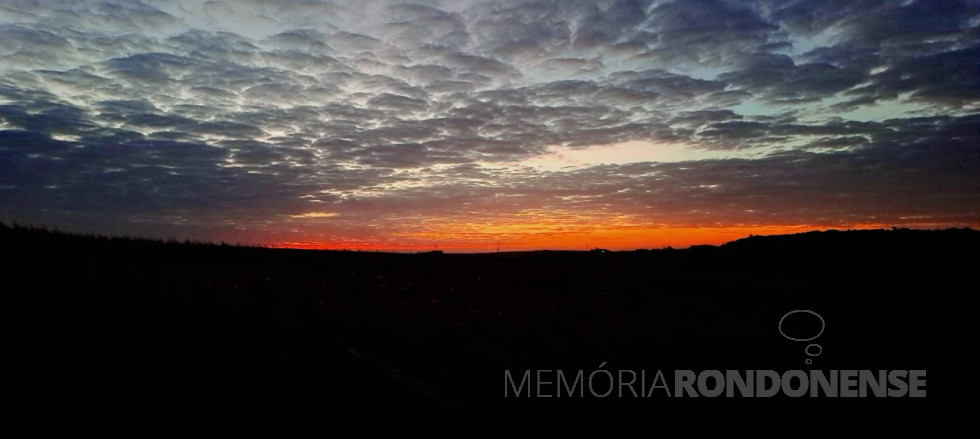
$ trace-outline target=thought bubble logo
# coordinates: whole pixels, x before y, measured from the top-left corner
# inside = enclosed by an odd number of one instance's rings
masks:
[[[822,335],[826,328],[826,322],[820,314],[811,310],[793,310],[783,315],[779,321],[778,330],[783,337],[791,341],[798,342],[810,342],[816,339]],[[809,357],[816,357],[822,354],[823,350],[821,344],[809,343],[804,349],[804,353]],[[804,328],[800,333],[787,334],[787,326],[798,330]],[[808,365],[813,363],[813,358],[807,358],[804,363]],[[815,330],[817,321],[819,324],[819,330]]]

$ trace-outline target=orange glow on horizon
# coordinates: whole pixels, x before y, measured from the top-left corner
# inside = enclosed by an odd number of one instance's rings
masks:
[[[579,227],[569,226],[561,230],[545,224],[518,224],[480,226],[476,231],[461,226],[457,232],[434,230],[399,234],[393,238],[398,239],[403,243],[391,243],[379,242],[375,239],[356,240],[348,239],[337,242],[315,241],[286,241],[274,243],[269,247],[300,249],[411,252],[438,250],[462,253],[488,252],[501,251],[556,250],[586,250],[597,248],[614,250],[656,249],[668,247],[685,248],[695,245],[718,245],[752,235],[773,235],[790,234],[818,230],[849,230],[889,228],[893,225],[879,224],[854,224],[846,226],[804,225],[761,225],[705,227],[644,227],[630,226],[612,227],[596,225],[589,227]]]

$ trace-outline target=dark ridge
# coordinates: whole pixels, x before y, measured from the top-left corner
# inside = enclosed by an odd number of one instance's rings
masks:
[[[722,248],[744,251],[792,251],[796,252],[815,251],[845,251],[858,248],[875,251],[937,250],[951,248],[963,248],[980,244],[980,231],[968,228],[954,228],[938,230],[926,230],[902,228],[891,229],[814,231],[787,235],[752,236],[725,243]]]
[[[720,249],[730,252],[788,252],[793,253],[839,251],[858,249],[865,251],[890,251],[962,249],[980,244],[980,231],[968,228],[926,229],[893,228],[887,229],[839,230],[814,231],[782,235],[754,235],[718,245],[694,245],[686,249],[636,249],[636,253],[655,252],[671,252],[687,250],[691,252],[708,252]],[[243,248],[267,248],[261,245],[172,239],[161,239],[127,236],[109,236],[91,233],[71,233],[39,226],[6,225],[0,222],[0,232],[9,240],[27,239],[37,242],[57,242],[67,244],[110,242],[138,246],[154,246],[180,244],[198,246],[215,246]],[[586,251],[564,250],[510,251],[499,253],[478,253],[474,255],[497,255],[510,256],[576,254],[584,253],[597,254],[624,253],[600,248],[594,248]],[[312,250],[318,252],[342,252],[407,254],[383,251],[333,250]],[[416,251],[414,254],[433,255],[445,255],[443,250]],[[275,249],[290,251],[301,249]]]
[[[747,238],[719,246],[624,252],[593,251],[468,254],[415,254],[293,250],[69,234],[37,228],[0,226],[4,287],[0,293],[0,399],[7,417],[41,436],[79,432],[139,437],[188,433],[254,437],[326,437],[351,432],[466,437],[605,435],[620,429],[687,437],[729,435],[826,437],[845,428],[852,434],[934,434],[938,419],[968,417],[962,386],[970,380],[972,301],[980,233],[970,229],[834,231]],[[826,320],[826,331],[816,342],[824,349],[812,367],[823,369],[928,369],[928,399],[835,399],[503,398],[504,370],[593,370],[605,363],[608,370],[803,369],[806,346],[780,337],[777,324],[788,311],[815,310]]]

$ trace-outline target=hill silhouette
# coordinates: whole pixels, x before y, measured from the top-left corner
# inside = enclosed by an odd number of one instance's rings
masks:
[[[96,431],[108,434],[169,435],[187,432],[266,437],[326,436],[348,431],[391,433],[418,431],[435,436],[564,435],[607,432],[625,426],[655,426],[659,433],[695,436],[745,432],[757,436],[829,434],[846,422],[865,432],[932,433],[937,413],[955,417],[966,409],[952,400],[969,376],[962,367],[970,318],[963,286],[974,284],[980,232],[971,229],[834,231],[745,238],[719,246],[621,252],[541,252],[473,254],[407,254],[275,249],[79,235],[2,225],[0,239],[6,260],[2,298],[3,396],[10,416],[40,433]],[[928,399],[833,400],[741,399],[505,399],[501,387],[505,370],[594,370],[605,362],[610,370],[804,369],[805,346],[780,337],[778,323],[788,311],[815,310],[827,321],[820,356],[811,358],[819,369],[929,369]],[[812,425],[814,417],[835,422]]]

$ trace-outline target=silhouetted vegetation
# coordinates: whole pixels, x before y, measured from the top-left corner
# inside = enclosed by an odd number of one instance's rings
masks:
[[[964,285],[974,285],[980,232],[970,229],[834,231],[742,239],[724,245],[622,252],[599,251],[466,254],[409,254],[272,249],[66,234],[37,228],[0,226],[0,241],[6,260],[2,298],[3,396],[12,418],[33,419],[38,431],[194,434],[288,437],[334,435],[351,428],[364,432],[422,431],[430,435],[476,436],[584,434],[633,424],[648,434],[703,435],[743,431],[766,436],[830,432],[814,423],[814,417],[862,423],[868,432],[921,432],[931,427],[925,414],[940,408],[953,417],[961,409],[947,401],[969,377],[957,366],[967,325]],[[610,369],[803,369],[803,347],[780,337],[776,327],[781,315],[793,309],[816,309],[828,320],[819,369],[929,369],[929,398],[922,400],[829,400],[503,399],[502,371],[536,369],[593,370],[605,361]]]

